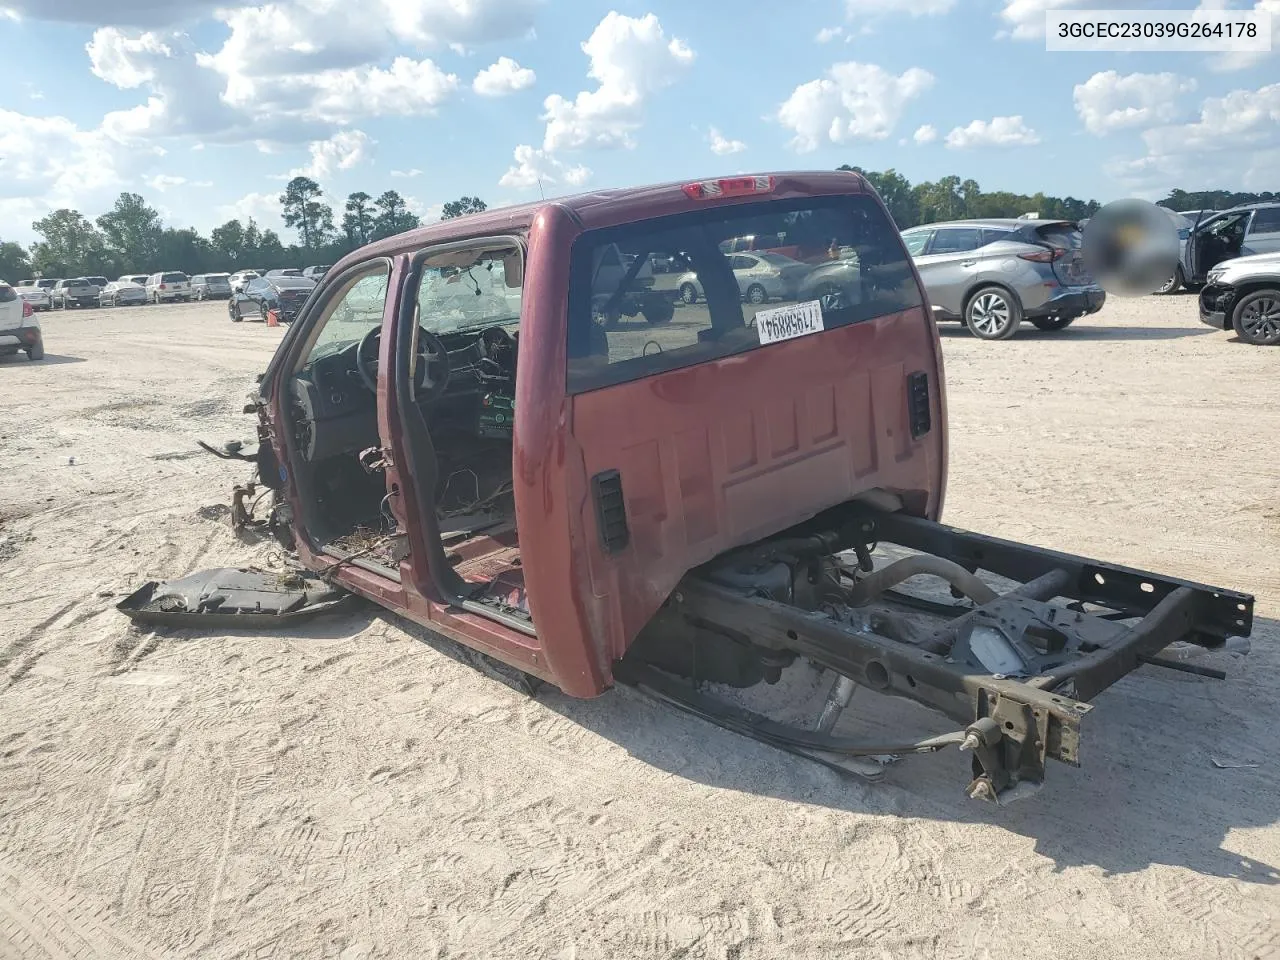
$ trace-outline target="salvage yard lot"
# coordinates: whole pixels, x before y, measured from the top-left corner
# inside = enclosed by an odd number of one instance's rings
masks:
[[[1145,667],[1103,694],[1084,723],[1083,768],[1052,765],[1041,795],[1001,810],[964,799],[966,757],[955,753],[904,761],[871,787],[616,691],[589,703],[544,691],[532,700],[476,669],[469,654],[370,609],[264,636],[136,631],[111,605],[144,581],[219,565],[280,562],[273,544],[239,542],[226,524],[229,489],[249,468],[201,454],[192,441],[253,436],[241,406],[282,331],[228,320],[222,303],[43,314],[47,360],[0,359],[0,958],[71,957],[81,936],[93,957],[738,957],[1280,957],[1280,688],[1276,617],[1280,617],[1280,414],[1275,351],[1244,346],[1196,322],[1194,296],[1117,301],[1059,334],[1025,329],[1008,343],[981,343],[954,326],[944,328],[952,456],[945,520],[959,526],[1257,594],[1253,656],[1207,658],[1232,674],[1225,683]],[[841,732],[925,729],[925,711],[860,691]]]

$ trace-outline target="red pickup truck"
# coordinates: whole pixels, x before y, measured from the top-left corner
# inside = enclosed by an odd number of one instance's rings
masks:
[[[575,697],[595,697],[619,681],[741,733],[863,776],[881,775],[874,757],[957,747],[973,752],[970,796],[1002,802],[1040,786],[1048,759],[1078,765],[1090,699],[1144,662],[1179,667],[1159,653],[1176,640],[1211,648],[1251,632],[1252,596],[956,529],[941,523],[947,474],[946,398],[940,342],[920,280],[880,198],[852,171],[753,175],[593,193],[448,220],[358,249],[329,270],[284,337],[248,409],[259,417],[259,448],[221,451],[256,463],[255,485],[236,488],[236,521],[266,523],[297,554],[298,576],[226,570],[145,586],[119,606],[141,622],[276,624],[341,604],[344,591],[361,595]],[[744,303],[721,244],[765,222],[778,234],[804,230],[860,251],[841,296],[764,305]],[[835,732],[835,721],[857,687],[917,701],[946,718],[939,736],[899,743],[870,743]],[[813,724],[786,724],[713,694],[709,683],[747,688],[772,683],[800,660],[830,671],[831,693]],[[706,297],[657,326],[617,309],[636,294],[635,277],[654,254],[686,257]],[[476,308],[464,311],[424,294],[423,278],[443,270],[471,288]],[[261,484],[274,492],[268,515],[253,518],[244,505]],[[927,574],[944,590],[931,596],[906,585]]]

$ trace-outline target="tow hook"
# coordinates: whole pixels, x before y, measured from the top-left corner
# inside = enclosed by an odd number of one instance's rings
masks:
[[[992,777],[1003,767],[995,748],[1004,736],[998,723],[990,717],[980,717],[965,729],[965,738],[959,746],[960,751],[974,753],[975,767],[981,770],[965,790],[970,798],[999,804],[1000,800]]]

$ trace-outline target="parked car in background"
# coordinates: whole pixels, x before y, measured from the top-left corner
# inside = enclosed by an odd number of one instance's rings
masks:
[[[1073,221],[994,219],[957,221],[925,225],[905,230],[901,235],[924,284],[936,320],[962,321],[974,335],[990,341],[1012,338],[1024,318],[1043,331],[1062,330],[1080,316],[1097,312],[1105,303],[1106,293],[1094,282],[1083,261],[1081,230]]]
[[[139,284],[127,281],[112,281],[105,286],[99,294],[99,305],[104,306],[121,306],[146,304],[148,298],[147,291]]]
[[[118,278],[118,281],[123,282],[130,282],[145,287],[146,283],[148,279],[148,275],[142,274],[144,275],[125,275]]]
[[[37,286],[33,280],[26,280],[19,283],[15,288],[18,295],[23,301],[31,305],[33,311],[44,311],[51,308],[51,299],[48,287]]]
[[[724,254],[771,252],[799,261],[812,261],[825,259],[826,245],[803,247],[778,234],[751,234],[728,239],[720,243],[720,249]]]
[[[281,322],[291,322],[316,285],[314,281],[301,276],[269,276],[252,279],[242,292],[233,294],[228,303],[228,312],[232,322],[239,322],[248,317],[256,317],[265,321],[269,311],[276,310]]]
[[[218,299],[227,299],[233,294],[229,275],[225,273],[195,275],[191,279],[191,289],[195,300]]]
[[[30,304],[18,294],[17,290],[6,282],[0,280],[0,356],[9,356],[23,349],[31,360],[44,359],[44,349],[40,324]]]
[[[150,301],[157,304],[165,302],[190,301],[192,297],[190,278],[184,273],[175,271],[152,274],[146,281],[145,286],[147,296]]]
[[[85,278],[92,284],[100,290],[106,287],[109,281],[105,277],[97,276],[89,276]]]
[[[297,268],[277,268],[268,270],[262,276],[269,277],[302,277],[303,275],[301,270]]]
[[[632,318],[639,316],[650,326],[668,323],[674,317],[675,305],[670,293],[655,289],[656,283],[651,263],[647,260],[637,264],[637,254],[623,252],[616,243],[601,244],[594,253],[593,275],[611,286],[619,294],[608,300],[592,298],[592,317],[597,326],[611,331],[620,323],[623,317]],[[469,275],[456,272],[452,274],[444,270],[446,283],[458,282],[458,291],[466,290],[462,280]]]
[[[735,253],[727,257],[742,296],[747,302],[761,304],[771,300],[794,299],[802,280],[811,270],[810,266],[773,251],[763,251],[756,253]],[[687,304],[693,304],[706,297],[695,271],[683,273],[677,280],[677,288],[681,300]]]
[[[315,266],[308,266],[301,271],[300,275],[317,282],[324,276],[326,272],[330,269],[331,265],[317,265]]]
[[[244,288],[250,281],[258,278],[262,273],[252,270],[241,270],[231,275],[229,279],[229,285],[233,294],[243,292]]]
[[[1187,283],[1205,283],[1209,271],[1218,264],[1231,259],[1259,254],[1280,252],[1280,202],[1271,201],[1238,206],[1224,211],[1220,211],[1202,220],[1193,230],[1188,243],[1185,270]]]
[[[1241,339],[1253,345],[1280,346],[1280,251],[1237,258],[1216,265],[1209,270],[1204,287],[1200,290],[1199,311],[1202,322],[1219,329],[1234,330]]]
[[[57,307],[66,309],[72,306],[97,306],[99,289],[85,278],[58,279],[51,292],[51,305]]]

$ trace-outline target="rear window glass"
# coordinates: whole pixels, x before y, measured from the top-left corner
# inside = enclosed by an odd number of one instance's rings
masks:
[[[161,282],[166,283],[172,283],[187,282],[188,278],[184,273],[166,273],[161,276]]]
[[[1071,224],[1065,223],[1058,223],[1038,227],[1035,232],[1041,241],[1059,248],[1071,250],[1080,248],[1082,243],[1082,232]]]
[[[568,330],[568,391],[577,393],[745,352],[777,339],[782,313],[766,313],[757,325],[757,313],[801,305],[807,324],[820,317],[821,329],[828,330],[920,306],[922,300],[897,231],[873,199],[861,194],[715,207],[583,234],[575,243],[571,259]],[[778,238],[781,247],[769,252],[732,254],[730,241],[747,236]],[[684,270],[655,275],[637,268],[655,255],[673,258]]]

